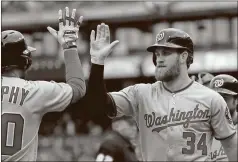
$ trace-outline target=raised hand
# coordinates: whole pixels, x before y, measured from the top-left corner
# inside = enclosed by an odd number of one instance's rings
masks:
[[[111,53],[113,49],[119,42],[118,40],[114,41],[115,42],[110,43],[110,31],[109,26],[104,24],[105,23],[101,23],[101,25],[98,25],[97,28],[97,34],[95,39],[95,31],[93,30],[91,31],[90,42],[90,48],[91,62],[95,64],[104,65],[104,62],[107,56]]]
[[[79,16],[81,17],[77,21],[75,17],[76,13],[76,9],[74,9],[73,8],[71,18],[69,15],[69,9],[67,6],[65,9],[65,17],[63,18],[62,10],[60,9],[58,13],[59,15],[59,31],[57,31],[54,29],[50,27],[47,27],[48,31],[55,37],[64,49],[72,48],[73,47],[77,47],[76,45],[76,41],[78,38],[78,34],[79,28],[83,20],[83,16]]]

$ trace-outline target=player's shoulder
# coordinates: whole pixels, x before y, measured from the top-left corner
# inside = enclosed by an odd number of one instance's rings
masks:
[[[151,91],[152,91],[156,89],[161,89],[162,87],[162,82],[161,81],[157,81],[154,83],[142,83],[136,84],[135,83],[134,88],[140,91],[148,91],[146,92]]]
[[[194,90],[198,91],[204,94],[206,94],[212,97],[219,97],[220,95],[220,94],[212,89],[201,84],[195,81],[194,80],[193,89]]]
[[[30,84],[27,80],[15,77],[2,77],[2,85],[10,86],[15,87],[20,87],[26,89],[31,89],[32,85],[33,84]]]
[[[40,80],[32,81],[34,80],[26,80],[25,82],[27,87],[32,90],[40,91],[44,89],[45,88],[51,88],[49,87],[53,85],[50,85],[53,83],[54,85],[54,82],[52,82]]]
[[[32,89],[44,90],[45,89],[55,89],[53,88],[57,85],[65,84],[66,83],[62,83],[60,84],[54,81],[50,81],[38,80],[32,81],[34,80],[25,80],[25,82],[26,86],[27,86]]]
[[[54,81],[35,80],[27,80],[19,78],[12,78],[6,77],[1,80],[4,82],[4,85],[8,85],[13,87],[14,86],[23,88],[30,91],[34,93],[37,92],[41,92],[43,93],[45,91],[51,91],[55,89],[57,87],[65,88],[68,85],[65,83],[58,83]]]
[[[214,102],[218,101],[222,101],[223,99],[223,97],[217,92],[212,89],[201,84],[195,81],[194,82],[192,89],[192,93],[195,94],[199,94],[199,95],[204,97],[210,101]]]
[[[151,96],[151,94],[154,95],[152,94],[156,94],[161,91],[162,91],[162,83],[159,81],[158,81],[154,83],[140,83],[132,85],[127,87],[122,90],[124,92],[132,92],[138,96],[146,97],[147,96]]]

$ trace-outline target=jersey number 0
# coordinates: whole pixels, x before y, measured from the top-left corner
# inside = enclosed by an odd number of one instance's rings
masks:
[[[19,114],[15,114],[5,113],[1,116],[1,122],[2,129],[1,127],[2,135],[2,144],[1,142],[2,155],[12,155],[21,150],[22,144],[22,139],[23,131],[24,121],[23,117]]]

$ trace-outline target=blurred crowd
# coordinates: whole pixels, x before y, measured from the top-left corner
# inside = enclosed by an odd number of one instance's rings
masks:
[[[99,149],[105,131],[100,125],[96,124],[92,121],[89,121],[81,125],[79,119],[77,123],[73,121],[69,113],[65,112],[60,120],[58,120],[57,124],[53,126],[53,125],[48,129],[53,129],[53,133],[49,133],[49,135],[39,135],[38,156],[38,161],[94,161],[96,157],[96,154]],[[119,132],[125,137],[130,140],[130,141],[135,148],[136,156],[137,154],[138,159],[141,159],[141,154],[139,146],[138,138],[138,129],[135,121],[132,118],[127,117],[123,118],[115,119],[112,124],[110,128],[115,131]],[[76,127],[78,127],[79,131],[76,131]]]
[[[53,126],[53,133],[45,136],[39,136],[38,161],[93,161],[95,158],[95,154],[99,147],[101,139],[102,133],[102,129],[99,125],[95,124],[91,121],[87,122],[86,125],[81,125],[79,121],[77,126],[82,132],[76,132],[76,123],[72,119],[70,115],[67,112],[62,115],[62,119],[58,120],[57,124]]]
[[[2,12],[9,12],[13,13],[26,12],[43,11],[41,10],[48,11],[52,10],[52,8],[58,8],[56,9],[63,7],[64,9],[66,2],[64,1],[25,1],[3,1],[2,4]],[[96,1],[98,2],[82,1],[70,1],[72,2],[67,2],[68,7],[72,8],[73,7],[75,8],[89,6],[93,4],[93,5],[97,5],[99,6],[105,3],[109,3],[111,2]]]

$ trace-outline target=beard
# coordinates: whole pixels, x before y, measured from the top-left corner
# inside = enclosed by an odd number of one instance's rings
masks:
[[[157,81],[168,82],[172,80],[177,77],[180,73],[180,71],[179,58],[178,58],[173,66],[169,67],[170,68],[166,67],[162,68],[156,67],[155,72],[155,77]]]

